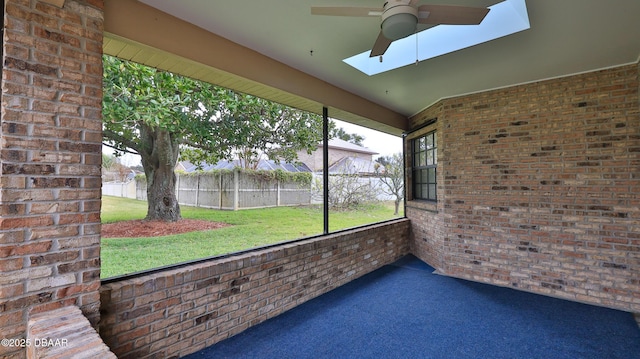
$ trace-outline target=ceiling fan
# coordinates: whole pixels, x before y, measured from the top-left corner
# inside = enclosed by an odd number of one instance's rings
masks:
[[[387,0],[382,8],[362,7],[311,7],[311,14],[316,15],[367,17],[381,17],[381,30],[370,53],[370,57],[380,56],[385,53],[392,42],[415,33],[418,24],[425,24],[433,26],[442,24],[457,25],[475,25],[480,24],[490,10],[486,8],[451,5],[424,5],[418,6],[419,0]]]

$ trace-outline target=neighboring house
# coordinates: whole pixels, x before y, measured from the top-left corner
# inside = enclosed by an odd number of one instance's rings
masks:
[[[344,157],[329,166],[329,175],[340,174],[351,174],[361,177],[375,176],[379,173],[375,170],[379,168],[379,172],[383,172],[384,167],[378,163],[374,161],[358,157],[348,156],[350,157]]]
[[[329,141],[329,174],[335,174],[346,173],[353,174],[357,173],[364,176],[373,175],[377,164],[372,157],[378,153],[367,148],[339,139],[333,139]],[[323,151],[323,145],[321,142],[315,151],[309,154],[304,151],[298,152],[298,163],[296,164],[282,162],[278,163],[272,160],[260,160],[257,169],[260,170],[272,170],[281,169],[288,172],[312,172],[321,173],[323,169],[322,155]],[[236,167],[242,167],[239,160],[222,160],[214,164],[208,164],[204,163],[198,166],[188,161],[180,161],[176,167],[176,170],[187,172],[192,172],[199,169],[204,171],[220,169],[232,169]]]
[[[380,200],[388,200],[393,199],[379,190],[380,182],[377,177],[376,168],[384,172],[384,167],[372,159],[378,153],[367,148],[339,139],[331,139],[328,146],[329,174],[331,183],[330,187],[339,193],[337,200],[341,200],[343,193],[350,193],[351,197],[356,191],[361,191],[364,187],[368,188],[366,196],[370,199],[374,197]],[[320,203],[324,200],[320,196],[323,168],[323,144],[321,143],[313,153],[298,152],[298,160],[305,164],[313,171],[315,180],[314,197],[314,203]],[[351,175],[345,177],[340,175]]]
[[[128,167],[123,166],[113,169],[102,169],[102,183],[109,182],[114,182],[125,183],[129,182],[133,180],[136,174],[134,170]]]
[[[372,157],[378,153],[367,148],[339,139],[329,140],[328,149],[329,172],[334,174],[343,173],[358,173],[362,175],[373,175],[376,163]],[[323,163],[322,158],[324,145],[320,143],[317,149],[310,154],[303,151],[298,153],[298,160],[306,165],[314,172],[321,173],[323,169]]]

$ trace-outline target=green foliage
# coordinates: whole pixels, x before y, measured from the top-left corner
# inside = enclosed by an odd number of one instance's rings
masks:
[[[181,158],[196,163],[206,162],[214,163],[223,158],[229,159],[233,154],[251,164],[264,155],[271,159],[290,162],[296,159],[296,153],[301,150],[309,152],[315,150],[322,133],[322,120],[320,116],[249,95],[242,94],[206,83],[104,55],[104,71],[103,122],[105,141],[122,152],[134,152],[142,154],[150,149],[154,131],[159,128],[170,133],[171,140],[181,148]]]
[[[281,169],[277,169],[272,171],[236,168],[241,172],[262,181],[267,182],[277,180],[284,183],[296,183],[301,186],[310,186],[313,178],[312,174],[307,172],[288,172]],[[223,169],[213,169],[215,170],[186,172],[182,171],[177,171],[175,172],[181,176],[192,177],[210,174],[217,176],[231,174],[235,170]],[[136,179],[140,178],[139,176],[145,177],[142,175],[137,175]]]
[[[229,97],[225,98],[222,108],[224,108],[220,115],[223,119],[224,131],[227,135],[235,151],[235,155],[241,160],[244,168],[254,168],[263,155],[272,160],[279,161],[292,162],[296,160],[298,151],[305,151],[309,153],[316,149],[322,138],[322,119],[319,115],[301,111],[273,102],[243,94],[232,93]]]
[[[313,178],[312,174],[307,172],[288,172],[278,169],[274,171],[275,173],[275,177],[282,182],[294,182],[299,184],[303,186],[310,186]]]
[[[102,168],[105,169],[109,169],[115,162],[115,160],[114,156],[111,156],[105,153],[102,153]]]
[[[210,174],[218,176],[219,175],[225,174],[229,174],[233,172],[233,170],[222,169],[216,169],[207,171],[197,170],[192,172],[178,171],[175,172],[181,176],[188,177],[193,177],[200,176],[204,174]]]
[[[347,133],[343,128],[339,128],[335,127],[335,123],[332,121],[333,126],[331,126],[330,131],[330,138],[338,138],[351,143],[355,144],[359,146],[363,146],[363,142],[365,137],[358,134]]]
[[[104,69],[103,84],[103,131],[105,142],[117,149],[117,153],[134,152],[144,156],[150,152],[158,129],[171,133],[172,144],[188,144],[197,148],[211,150],[216,157],[230,152],[229,144],[219,139],[219,121],[214,115],[227,91],[208,84],[131,62],[125,61],[106,55],[103,58]]]
[[[173,172],[178,158],[196,163],[215,163],[219,160],[238,157],[247,168],[255,168],[262,155],[276,161],[292,162],[302,150],[310,153],[315,150],[322,136],[322,120],[320,116],[252,96],[238,93],[214,85],[105,55],[103,59],[103,141],[116,150],[116,155],[129,152],[140,154],[148,185],[149,212],[146,217],[174,221],[180,218],[180,210],[175,196]]]
[[[310,186],[312,179],[312,174],[304,172],[289,172],[279,169],[273,170],[275,171],[258,170],[242,169],[242,172],[250,176],[258,179],[264,181],[273,181],[277,180],[281,182],[291,182],[299,184],[301,186]]]

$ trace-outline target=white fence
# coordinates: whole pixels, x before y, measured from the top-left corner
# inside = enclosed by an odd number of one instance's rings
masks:
[[[321,175],[314,174],[312,185],[305,186],[292,182],[283,182],[273,179],[265,180],[237,171],[225,173],[208,173],[189,175],[177,174],[176,195],[180,205],[229,210],[312,204],[322,203],[321,190],[322,179]],[[131,198],[147,201],[146,182],[143,178],[124,183],[120,182],[109,182],[103,183],[102,190],[103,195]],[[386,201],[396,199],[381,190],[383,186],[380,179],[375,177],[361,177],[356,180],[361,185],[367,185],[371,188],[371,192],[376,200]]]
[[[257,176],[235,170],[231,172],[191,174],[177,174],[176,193],[178,202],[183,205],[207,208],[230,210],[311,204],[311,186],[292,182],[288,182]],[[142,179],[136,179],[136,198],[140,200],[147,200],[146,181]]]
[[[123,197],[135,199],[136,197],[136,181],[130,181],[128,182],[103,182],[102,187],[102,194],[112,196]]]

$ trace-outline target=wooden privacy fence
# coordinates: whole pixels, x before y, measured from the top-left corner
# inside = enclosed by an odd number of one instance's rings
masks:
[[[177,174],[176,194],[179,204],[184,205],[207,208],[230,210],[299,205],[307,205],[311,203],[311,185],[306,183],[300,183],[293,181],[286,181],[250,173],[237,169],[226,172],[208,172],[192,174]],[[136,198],[140,200],[146,200],[146,180],[142,178],[136,178],[137,185]]]

